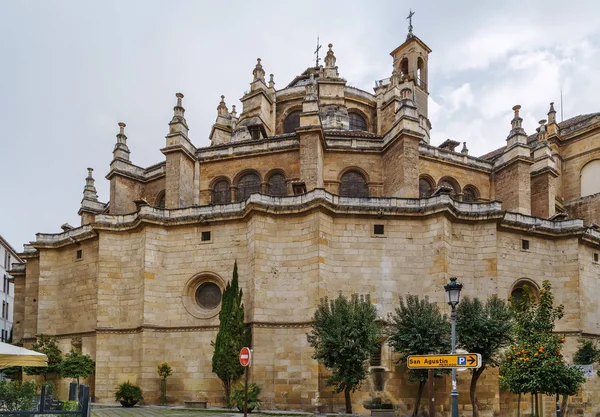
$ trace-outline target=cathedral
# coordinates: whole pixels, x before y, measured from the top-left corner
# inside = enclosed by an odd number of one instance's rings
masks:
[[[247,323],[252,329],[253,360],[249,378],[261,386],[263,408],[331,412],[344,410],[344,398],[325,385],[327,373],[314,359],[306,335],[320,298],[368,293],[383,321],[398,306],[398,298],[409,293],[428,297],[446,311],[443,286],[454,275],[464,285],[463,296],[486,298],[494,293],[504,299],[520,293],[525,284],[537,291],[545,279],[551,281],[557,302],[565,306],[565,316],[556,327],[566,338],[566,355],[569,361],[581,336],[599,339],[600,229],[600,113],[581,115],[558,123],[553,102],[534,133],[523,130],[519,104],[507,110],[507,131],[489,132],[497,138],[498,149],[483,156],[471,156],[465,143],[449,139],[438,146],[431,145],[428,112],[430,47],[411,31],[391,54],[394,69],[369,92],[350,86],[337,67],[333,45],[329,43],[323,65],[311,66],[279,90],[258,58],[239,112],[221,97],[207,147],[196,147],[188,132],[183,94],[177,93],[162,152],[164,159],[149,167],[138,166],[130,156],[125,123],[120,123],[106,179],[111,183],[108,201],[98,199],[93,171],[89,167],[80,208],[81,226],[63,225],[61,233],[39,233],[20,255],[27,262],[11,270],[15,285],[14,339],[30,346],[41,333],[56,337],[64,353],[75,345],[96,360],[96,371],[89,381],[96,402],[112,403],[117,385],[127,380],[142,386],[146,404],[159,403],[158,363],[168,362],[174,370],[168,381],[168,401],[173,404],[203,400],[211,406],[223,405],[223,388],[210,366],[223,291],[237,260]],[[355,411],[367,414],[364,404],[374,397],[386,398],[403,414],[411,413],[418,384],[408,382],[405,364],[398,364],[394,353],[382,339],[380,351],[370,360],[370,376],[352,397]],[[496,370],[486,370],[477,390],[482,416],[516,415],[517,397],[500,389]],[[585,385],[577,405],[587,417],[600,412],[600,378],[594,375]],[[436,382],[435,398],[440,415],[448,415],[451,385],[448,378]],[[470,413],[468,371],[458,376],[460,413]],[[546,400],[545,414],[553,412],[552,399]]]

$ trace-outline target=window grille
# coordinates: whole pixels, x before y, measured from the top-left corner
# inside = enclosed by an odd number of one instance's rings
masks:
[[[359,173],[354,171],[351,171],[346,173],[342,176],[340,184],[339,191],[340,196],[353,197],[368,197],[368,191],[365,178]]]
[[[212,202],[215,204],[225,204],[230,203],[231,199],[231,194],[229,184],[226,180],[220,180],[214,185],[213,190],[213,197]]]
[[[294,111],[288,115],[284,121],[284,133],[294,133],[296,130],[300,125],[300,111]]]
[[[274,196],[287,196],[287,185],[285,179],[285,175],[277,173],[271,176],[268,181],[268,194]]]
[[[352,130],[367,131],[367,125],[365,120],[362,116],[357,113],[351,112],[353,113],[349,113],[349,129]]]
[[[427,179],[423,178],[422,178],[420,179],[419,180],[419,197],[422,198],[428,198],[431,194],[433,192],[433,188],[431,184]]]
[[[247,199],[252,193],[260,192],[260,180],[257,174],[250,173],[245,175],[238,181],[237,190],[237,201],[243,201]]]

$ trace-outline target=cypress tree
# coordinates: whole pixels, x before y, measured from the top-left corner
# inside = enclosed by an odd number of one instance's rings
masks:
[[[244,369],[239,362],[239,355],[241,348],[247,345],[250,339],[244,324],[244,306],[242,302],[243,291],[239,287],[238,281],[237,262],[234,265],[232,280],[226,284],[225,290],[223,294],[221,310],[219,314],[219,329],[214,344],[214,352],[212,360],[212,371],[218,376],[222,383],[225,393],[225,400],[229,404],[232,385],[242,376]]]

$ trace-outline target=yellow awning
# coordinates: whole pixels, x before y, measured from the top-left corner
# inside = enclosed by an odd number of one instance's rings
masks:
[[[25,366],[29,367],[42,366],[47,366],[47,357],[45,354],[30,350],[20,347],[1,342],[0,343],[0,369],[2,369],[14,366]]]

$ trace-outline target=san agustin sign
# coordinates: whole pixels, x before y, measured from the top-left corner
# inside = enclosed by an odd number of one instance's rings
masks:
[[[481,354],[461,353],[463,354],[448,354],[426,355],[412,355],[407,358],[407,364],[409,369],[427,369],[450,368],[477,368],[481,367]]]

